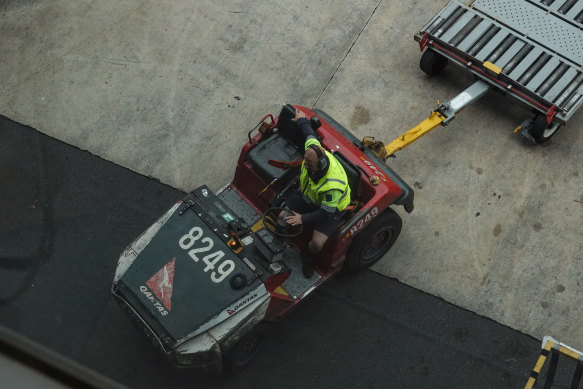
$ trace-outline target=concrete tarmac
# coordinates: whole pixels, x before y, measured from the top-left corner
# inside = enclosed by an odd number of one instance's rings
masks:
[[[0,40],[2,86],[0,90],[0,113],[61,140],[184,191],[205,183],[215,190],[230,180],[239,150],[249,129],[267,112],[276,113],[283,102],[320,107],[360,137],[369,134],[387,142],[418,123],[434,108],[436,99],[449,100],[472,83],[471,77],[451,66],[437,78],[428,78],[417,68],[421,53],[412,37],[447,1],[398,2],[386,0],[338,1],[243,2],[238,0],[189,2],[140,0],[91,2],[12,0],[0,4]],[[403,151],[389,164],[416,189],[416,210],[404,216],[404,229],[396,245],[374,270],[538,338],[549,335],[582,350],[583,334],[577,324],[583,316],[581,276],[583,272],[583,180],[579,171],[583,158],[583,129],[580,112],[545,146],[532,146],[511,130],[530,114],[519,104],[492,92],[465,110],[446,128],[440,128]]]

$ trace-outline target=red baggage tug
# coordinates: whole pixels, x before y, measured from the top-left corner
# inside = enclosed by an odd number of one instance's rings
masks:
[[[381,258],[395,242],[401,230],[401,219],[390,205],[402,205],[407,212],[413,211],[413,190],[371,150],[323,111],[287,105],[277,119],[268,114],[249,133],[249,141],[243,146],[232,182],[215,194],[207,186],[201,186],[188,194],[124,250],[120,257],[112,288],[113,294],[157,346],[178,366],[203,368],[214,371],[238,368],[250,361],[256,353],[262,337],[265,322],[277,321],[320,285],[344,267],[354,272],[367,268]],[[289,193],[298,187],[300,168],[298,162],[303,156],[303,142],[296,124],[289,120],[289,113],[295,109],[302,110],[307,116],[321,143],[344,166],[351,189],[351,204],[338,230],[330,237],[317,257],[314,275],[309,278],[303,277],[300,253],[312,236],[311,227],[299,228],[278,224],[277,218]]]

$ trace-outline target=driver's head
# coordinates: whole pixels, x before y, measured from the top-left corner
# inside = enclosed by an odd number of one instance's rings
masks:
[[[305,166],[308,172],[311,173],[316,173],[320,171],[319,161],[320,159],[317,152],[314,148],[310,147],[305,151],[304,157],[305,165]]]

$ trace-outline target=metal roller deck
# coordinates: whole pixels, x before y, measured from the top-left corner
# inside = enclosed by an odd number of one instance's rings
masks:
[[[546,115],[549,123],[553,120],[565,124],[583,103],[583,0],[476,0],[472,1],[451,1],[414,36],[423,49],[428,47],[470,71],[484,81],[507,92],[536,110]]]

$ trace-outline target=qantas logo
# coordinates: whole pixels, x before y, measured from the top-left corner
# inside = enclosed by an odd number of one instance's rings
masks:
[[[142,285],[141,287],[140,285],[140,290],[145,296],[154,306],[159,312],[162,316],[164,316],[168,315],[168,311],[162,305],[154,296],[153,293],[149,291],[149,290],[146,286]]]
[[[227,309],[226,312],[227,312],[229,316],[235,313],[241,308],[250,302],[254,300],[258,296],[256,292],[254,294],[247,298],[239,302],[233,307]]]
[[[169,312],[171,309],[171,301],[173,290],[173,282],[175,267],[175,258],[170,261],[147,281],[146,284],[156,296],[164,305]]]

